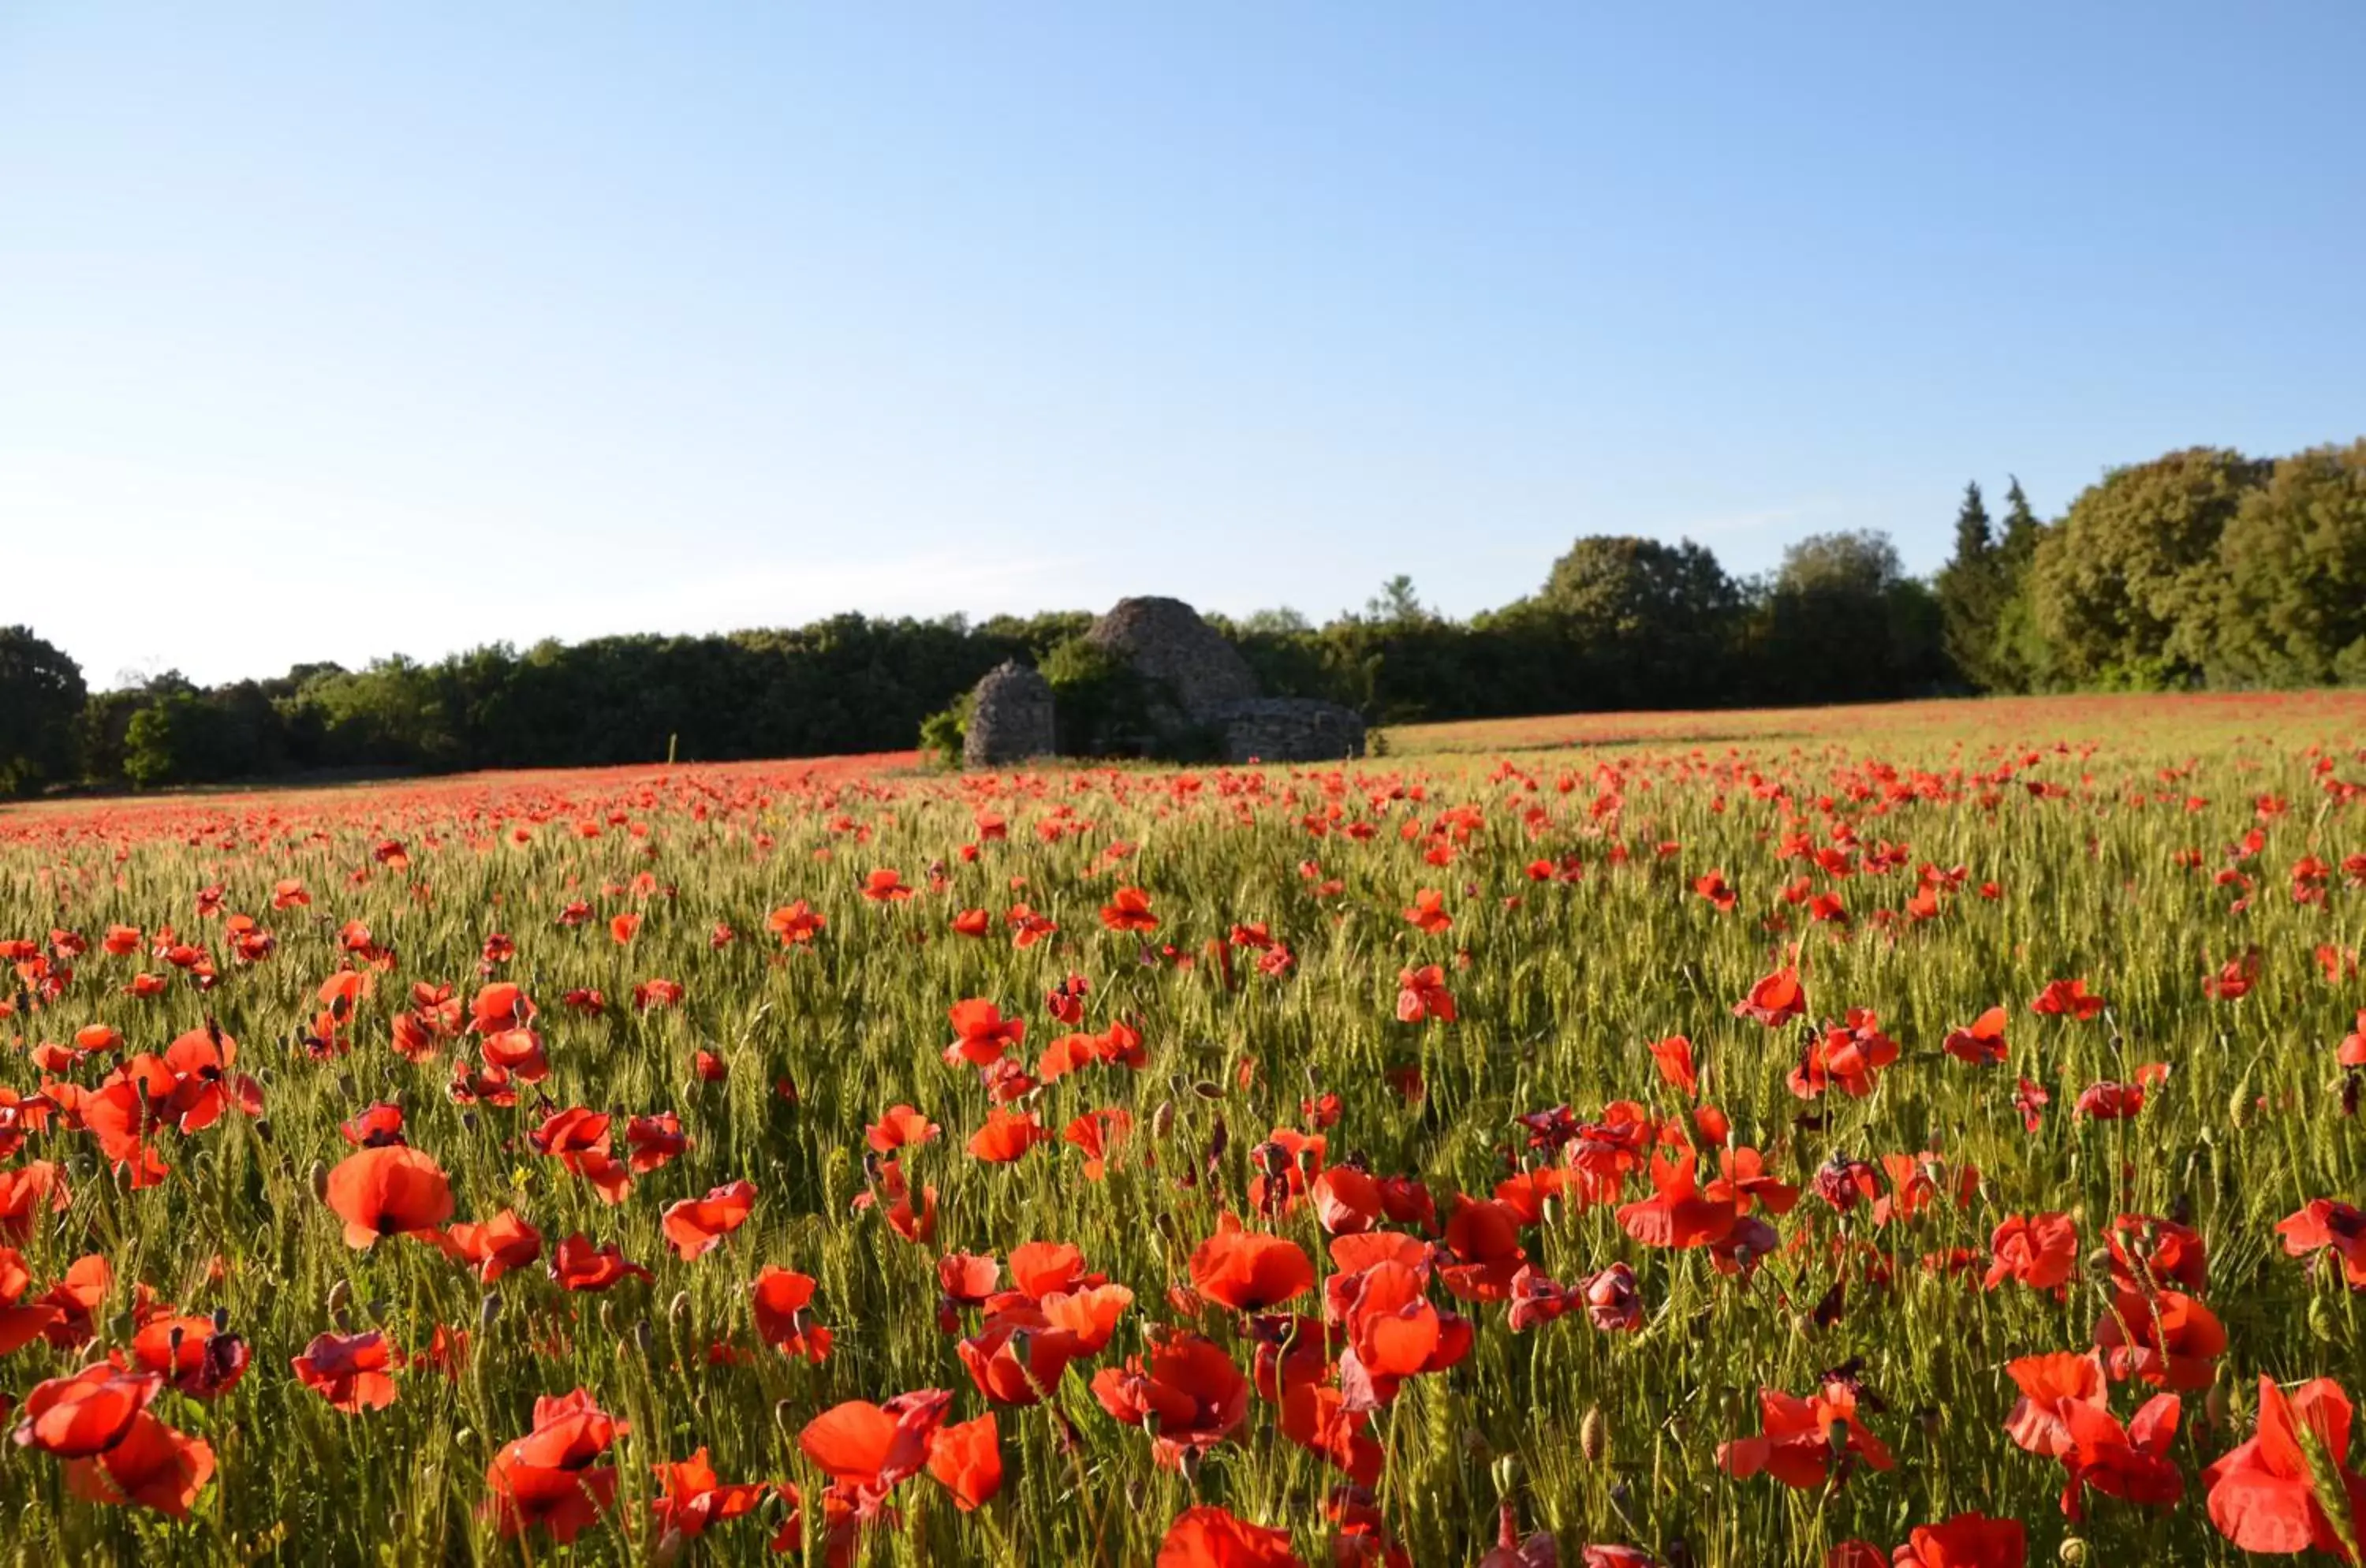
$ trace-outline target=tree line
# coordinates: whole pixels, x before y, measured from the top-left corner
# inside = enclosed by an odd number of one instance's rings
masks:
[[[1793,543],[1774,572],[1737,578],[1702,546],[1612,535],[1579,537],[1532,595],[1463,621],[1431,613],[1403,577],[1365,605],[1318,626],[1287,609],[1211,622],[1235,643],[1272,693],[1342,701],[1379,724],[1581,711],[1841,703],[1950,694],[2366,684],[2366,440],[2265,460],[2202,446],[2109,471],[2053,521],[2039,519],[2014,481],[1995,521],[1977,481],[1965,489],[1951,559],[1929,581],[1907,575],[1888,537],[1874,530],[1819,535]],[[928,721],[1003,660],[1056,660],[1091,622],[1083,611],[984,620],[836,616],[796,629],[481,647],[427,664],[395,655],[354,671],[325,663],[203,689],[174,671],[94,694],[73,660],[23,626],[0,629],[0,795],[73,785],[145,787],[335,771],[421,772],[786,757],[907,749]]]

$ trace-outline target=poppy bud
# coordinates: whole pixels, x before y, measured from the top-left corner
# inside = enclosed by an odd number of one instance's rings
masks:
[[[1580,1450],[1588,1464],[1600,1465],[1609,1452],[1609,1436],[1606,1419],[1598,1405],[1592,1405],[1585,1411],[1580,1428]]]
[[[498,1294],[488,1291],[480,1300],[479,1315],[480,1328],[489,1329],[498,1318],[501,1310],[501,1299]]]
[[[613,1318],[613,1303],[604,1299],[599,1303],[597,1318],[604,1337],[613,1340],[618,1337]]]
[[[316,1159],[311,1165],[309,1171],[309,1183],[317,1199],[325,1202],[328,1187],[329,1169],[325,1163]]]
[[[2089,1553],[2087,1544],[2081,1538],[2071,1536],[2064,1539],[2057,1550],[2057,1560],[2064,1564],[2080,1564],[2088,1561]]]
[[[1522,1476],[1522,1470],[1517,1455],[1507,1453],[1497,1458],[1493,1466],[1493,1476],[1499,1497],[1508,1499],[1517,1493]]]
[[[773,1419],[777,1429],[785,1437],[794,1437],[797,1430],[794,1401],[784,1398],[776,1402],[772,1411]]]
[[[671,1568],[682,1560],[687,1539],[678,1528],[668,1528],[659,1539],[649,1560],[656,1568]]]
[[[1171,1134],[1175,1119],[1175,1109],[1172,1100],[1161,1100],[1153,1115],[1152,1129],[1155,1137],[1163,1141]]]
[[[2312,1295],[2307,1315],[2308,1325],[2312,1334],[2322,1342],[2329,1344],[2336,1343],[2340,1331],[2334,1321],[2333,1313],[2327,1297],[2322,1292]]]
[[[1222,1097],[1222,1091],[1219,1086],[1207,1080],[1200,1080],[1191,1084],[1191,1091],[1199,1098],[1209,1100],[1220,1100]]]
[[[691,1302],[687,1291],[679,1291],[670,1303],[668,1315],[670,1321],[679,1327],[689,1320],[691,1309]]]
[[[274,1137],[273,1125],[267,1117],[254,1119],[253,1125],[257,1134],[266,1145],[272,1144]]]
[[[644,1358],[649,1353],[653,1337],[651,1325],[648,1317],[644,1316],[636,1321],[633,1332],[633,1345]]]
[[[2224,1382],[2213,1383],[2204,1400],[2204,1413],[2209,1425],[2214,1429],[2224,1429],[2229,1423],[2230,1416],[2228,1397]]]

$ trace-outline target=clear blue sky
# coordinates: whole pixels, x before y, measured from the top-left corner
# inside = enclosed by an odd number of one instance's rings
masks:
[[[1433,605],[1462,615],[1527,592],[1581,532],[1693,536],[1746,571],[1813,530],[1886,527],[1915,570],[1939,565],[1960,484],[2018,473],[2049,515],[2109,465],[2203,441],[2270,453],[2366,434],[2366,14],[2359,0],[2248,5],[951,5],[153,6],[0,3],[0,622],[28,621],[108,684],[121,668],[176,665],[203,681],[504,639],[791,624],[839,609],[926,614],[1098,606],[1127,592],[1168,592],[1234,613],[1288,603],[1321,619],[1406,571]]]

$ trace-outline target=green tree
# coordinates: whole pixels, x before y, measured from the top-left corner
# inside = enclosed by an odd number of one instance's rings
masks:
[[[1946,672],[1939,606],[1929,586],[1905,576],[1893,542],[1880,531],[1854,530],[1811,536],[1790,545],[1760,607],[1753,648],[1762,663],[1762,696],[1801,702],[1864,701],[1919,694],[1939,686]]]
[[[2061,674],[2073,683],[2149,689],[2189,683],[2201,673],[2214,641],[2219,594],[2219,541],[2245,496],[2266,479],[2270,466],[2228,449],[2196,447],[2112,471],[2077,498],[2059,525],[2041,536],[2030,570],[2034,617]]]
[[[1544,630],[1564,645],[1560,655],[1582,666],[1584,692],[1570,694],[1568,700],[1590,707],[1696,705],[1715,701],[1723,694],[1727,666],[1742,612],[1742,592],[1710,551],[1688,539],[1673,544],[1631,536],[1583,536],[1556,561],[1538,595],[1479,624],[1497,633]]]
[[[1367,603],[1365,613],[1367,619],[1384,625],[1410,625],[1431,619],[1430,612],[1421,604],[1411,576],[1400,573],[1383,582],[1380,593]]]
[[[2245,493],[2218,543],[2219,598],[2215,618],[2216,637],[2206,660],[2214,680],[2222,683],[2291,685],[2366,682],[2366,438],[2345,446],[2324,446],[2277,460],[2265,484]]]
[[[1967,481],[1956,521],[1954,554],[1938,574],[1934,586],[1942,615],[1944,645],[1949,659],[1964,680],[1979,690],[1994,689],[1997,683],[1992,667],[1998,621],[2004,602],[2006,584],[1999,547],[1978,484]]]
[[[87,694],[79,666],[62,651],[21,625],[0,628],[0,796],[27,793],[45,782],[71,778],[75,771],[75,727]]]
[[[2033,692],[2047,684],[2055,663],[2037,623],[2030,569],[2046,525],[2036,516],[2016,475],[2010,477],[2005,515],[1994,551],[1996,609],[1989,642],[1980,658],[1987,690],[2004,692]]]

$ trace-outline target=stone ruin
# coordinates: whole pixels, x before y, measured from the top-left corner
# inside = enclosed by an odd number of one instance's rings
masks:
[[[1144,738],[1152,749],[1200,736],[1214,738],[1224,761],[1334,761],[1364,754],[1366,724],[1352,709],[1317,699],[1265,696],[1241,653],[1187,604],[1168,597],[1135,597],[1122,600],[1084,634],[1087,640],[1123,658],[1155,694],[1149,719],[1159,734]],[[1042,674],[1012,661],[988,673],[975,689],[963,754],[966,767],[989,768],[1057,752],[1053,693]]]
[[[974,690],[972,710],[963,740],[963,765],[969,769],[997,768],[1055,753],[1057,749],[1053,694],[1048,681],[1035,669],[1008,660],[984,676]]]

